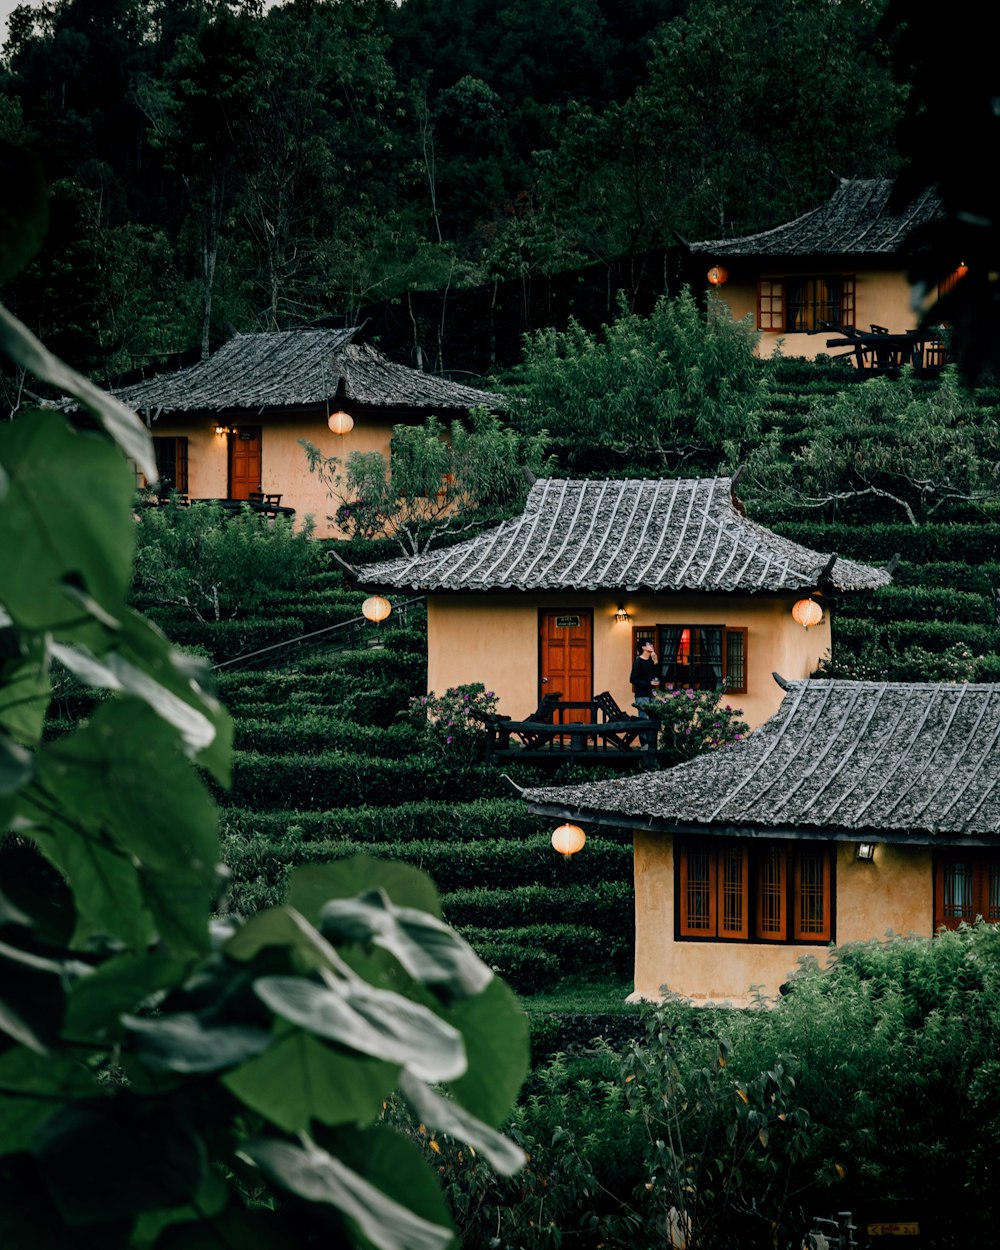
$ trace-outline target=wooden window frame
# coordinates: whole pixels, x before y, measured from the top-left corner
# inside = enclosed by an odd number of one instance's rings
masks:
[[[175,490],[182,494],[187,494],[189,489],[189,474],[188,470],[189,450],[189,441],[187,436],[173,436],[153,435],[154,453],[160,473],[161,480],[158,490],[164,492],[162,463],[171,459],[174,467],[174,476],[169,483],[168,490]],[[162,455],[172,443],[172,456]]]
[[[677,840],[675,847],[676,879],[676,935],[679,940],[737,941],[764,944],[826,945],[834,939],[833,913],[835,858],[829,844],[782,842],[749,843],[732,839],[716,841],[694,838]],[[696,888],[699,898],[697,921],[692,921],[690,901]],[[699,858],[697,875],[691,876],[692,857]]]
[[[780,333],[806,333],[819,328],[815,323],[826,318],[816,316],[818,306],[817,283],[839,285],[839,324],[850,329],[856,325],[856,303],[857,281],[855,274],[793,274],[793,275],[762,277],[757,282],[757,329]],[[811,311],[800,328],[790,325],[790,286],[794,284],[806,286],[808,294],[801,306]]]
[[[661,681],[666,681],[663,672],[662,630],[667,629],[696,630],[701,629],[721,629],[722,693],[726,695],[746,694],[748,689],[748,627],[729,627],[717,623],[692,622],[688,623],[660,623],[648,626],[634,626],[632,630],[633,656],[637,654],[642,642],[648,639],[653,641],[659,660]],[[740,682],[734,685],[730,684],[732,654],[730,646],[740,640]],[[701,689],[696,683],[692,688]]]
[[[964,852],[942,852],[935,856],[933,879],[933,911],[934,931],[941,929],[955,930],[963,923],[973,923],[980,918],[987,923],[1000,923],[1000,854],[986,850],[971,850]],[[969,869],[971,881],[969,907],[959,915],[946,915],[945,885],[948,871],[957,864]],[[991,907],[991,877],[997,902]]]

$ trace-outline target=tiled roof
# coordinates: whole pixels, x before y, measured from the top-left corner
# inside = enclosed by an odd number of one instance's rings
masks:
[[[1000,685],[918,684],[810,680],[790,683],[778,713],[742,742],[708,753],[673,769],[616,780],[559,788],[537,788],[523,791],[533,810],[634,827],[729,834],[863,838],[941,842],[988,841],[1000,835]]]
[[[533,484],[522,515],[450,548],[367,566],[359,571],[365,585],[433,590],[647,589],[657,591],[799,591],[824,585],[841,590],[874,589],[891,581],[887,571],[840,559],[829,568],[831,557],[803,547],[748,520],[734,505],[730,478],[662,480],[541,480]]]
[[[718,257],[899,254],[903,249],[905,238],[911,229],[941,215],[942,205],[937,191],[926,191],[901,212],[890,212],[889,201],[892,184],[888,179],[845,180],[826,204],[792,221],[763,232],[739,238],[710,240],[689,244],[691,252]]]
[[[236,408],[262,408],[317,404],[342,400],[374,405],[416,407],[442,411],[467,409],[480,404],[497,407],[501,397],[393,362],[371,345],[353,343],[357,329],[339,330],[300,330],[238,335],[206,359],[186,369],[158,376],[116,392],[116,397],[133,409],[160,412],[214,411]]]

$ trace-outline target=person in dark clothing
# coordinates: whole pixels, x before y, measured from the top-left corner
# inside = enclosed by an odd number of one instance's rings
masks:
[[[629,679],[634,688],[634,701],[637,706],[652,699],[654,689],[659,686],[659,679],[657,657],[652,641],[644,640],[633,664]]]
[[[634,691],[634,703],[641,717],[647,717],[644,706],[652,701],[653,693],[659,686],[658,659],[652,641],[645,639],[633,663],[630,678]],[[648,770],[656,769],[655,755],[658,731],[654,726],[648,731],[643,731],[642,740],[647,752],[644,767]]]

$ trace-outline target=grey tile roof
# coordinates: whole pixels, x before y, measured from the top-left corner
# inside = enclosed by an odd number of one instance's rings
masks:
[[[691,253],[722,257],[899,254],[903,249],[906,236],[911,229],[941,215],[943,205],[936,191],[926,191],[901,212],[890,212],[891,179],[845,180],[826,204],[792,221],[763,232],[739,238],[700,241],[689,245]]]
[[[211,411],[236,408],[254,409],[330,403],[337,399],[372,405],[416,407],[439,411],[462,410],[481,404],[498,407],[502,397],[392,362],[372,345],[353,343],[357,329],[337,330],[300,330],[238,335],[205,360],[181,371],[163,374],[115,392],[118,399],[136,410],[163,412]]]
[[[433,590],[647,589],[657,591],[799,591],[823,584],[839,590],[874,589],[891,581],[887,571],[840,559],[824,577],[831,558],[785,539],[745,518],[734,506],[730,478],[662,480],[539,480],[532,486],[522,515],[450,548],[367,566],[359,571],[365,585]]]
[[[865,835],[881,840],[951,843],[992,841],[1000,835],[1000,685],[918,684],[812,680],[790,683],[778,712],[744,741],[706,754],[670,770],[610,781],[559,788],[535,788],[523,792],[534,811],[572,813],[584,821],[668,830],[702,830],[722,834],[805,836],[852,839]]]

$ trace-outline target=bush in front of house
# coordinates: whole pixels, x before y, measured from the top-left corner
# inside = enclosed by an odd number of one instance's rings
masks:
[[[662,762],[669,766],[691,759],[703,752],[743,740],[750,732],[739,708],[734,708],[728,700],[732,697],[721,691],[700,690],[668,684],[655,692],[652,700],[643,709],[650,718],[660,722],[658,743]]]
[[[486,690],[482,683],[471,683],[449,688],[440,696],[433,691],[410,699],[405,718],[422,734],[427,752],[434,755],[450,770],[459,771],[482,762],[485,758],[487,734],[482,718],[496,714],[499,700],[495,692]]]

